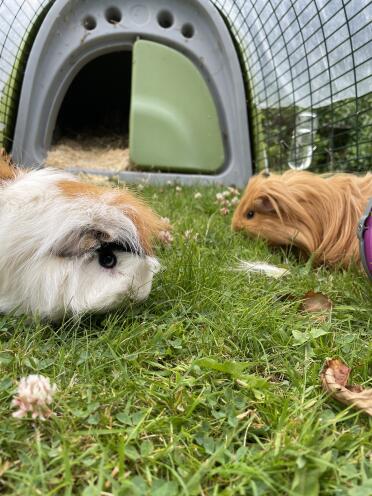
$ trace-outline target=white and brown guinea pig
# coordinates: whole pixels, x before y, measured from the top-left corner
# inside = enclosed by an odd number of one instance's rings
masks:
[[[46,168],[38,170],[18,170],[12,167],[4,156],[0,156],[0,312],[35,314],[55,320],[66,314],[74,315],[89,312],[101,312],[118,306],[127,298],[137,301],[145,299],[151,290],[153,275],[159,270],[159,263],[152,255],[152,243],[164,226],[159,217],[140,200],[125,190],[107,188],[83,183],[70,174]]]
[[[258,174],[251,179],[234,214],[232,222],[233,229],[246,231],[250,235],[262,238],[275,245],[294,245],[307,254],[313,254],[315,263],[320,264],[348,266],[352,261],[360,262],[359,245],[356,233],[359,220],[368,203],[368,199],[372,197],[372,173],[362,177],[350,174],[319,175],[305,171],[287,171],[281,175],[264,173]]]

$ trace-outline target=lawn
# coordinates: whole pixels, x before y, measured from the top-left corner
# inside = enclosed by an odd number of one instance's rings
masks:
[[[154,496],[199,495],[326,495],[367,496],[372,494],[372,422],[369,417],[336,403],[322,392],[318,375],[326,358],[338,356],[353,368],[352,381],[371,387],[372,367],[372,289],[365,276],[354,268],[349,271],[315,270],[280,250],[272,251],[261,241],[250,241],[230,230],[231,213],[222,217],[214,196],[221,188],[181,188],[169,184],[163,188],[146,187],[142,193],[161,214],[170,218],[174,226],[174,244],[157,250],[164,269],[156,277],[150,298],[141,305],[127,306],[119,312],[67,321],[57,326],[24,318],[2,317],[0,323],[0,493],[4,495],[150,495]],[[56,383],[59,390],[53,407],[55,415],[45,422],[12,418],[10,402],[20,377],[34,373],[44,374]],[[239,259],[264,260],[277,264],[288,263],[291,275],[278,280],[242,274],[233,270]],[[301,297],[309,290],[321,291],[335,303],[332,311],[323,323],[300,311]],[[202,198],[193,199],[197,190]]]

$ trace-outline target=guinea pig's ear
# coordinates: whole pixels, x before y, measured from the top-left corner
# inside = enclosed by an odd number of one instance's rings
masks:
[[[275,209],[271,199],[267,196],[262,196],[258,198],[257,198],[254,203],[254,210],[257,212],[265,214],[275,212]]]
[[[76,229],[69,232],[54,245],[52,250],[52,254],[61,257],[77,257],[90,252],[94,251],[99,248],[102,242],[106,243],[112,241],[111,237],[106,233],[92,229]]]

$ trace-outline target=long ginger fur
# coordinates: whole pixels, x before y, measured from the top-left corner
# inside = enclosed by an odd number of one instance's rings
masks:
[[[260,237],[275,245],[293,245],[309,255],[313,255],[315,264],[338,265],[346,267],[353,262],[360,262],[359,245],[356,232],[358,223],[372,194],[372,174],[369,173],[363,177],[350,174],[319,175],[305,171],[288,171],[283,174],[259,174],[251,179],[233,216],[232,226],[236,230],[243,230],[252,235]]]
[[[16,172],[15,168],[12,165],[9,157],[8,157],[3,149],[0,149],[0,182],[6,180],[14,179]]]

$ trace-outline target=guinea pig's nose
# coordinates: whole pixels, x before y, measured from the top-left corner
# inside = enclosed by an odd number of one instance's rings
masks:
[[[240,220],[235,218],[235,215],[232,220],[231,228],[235,231],[239,231],[243,229],[243,225],[241,221]]]

